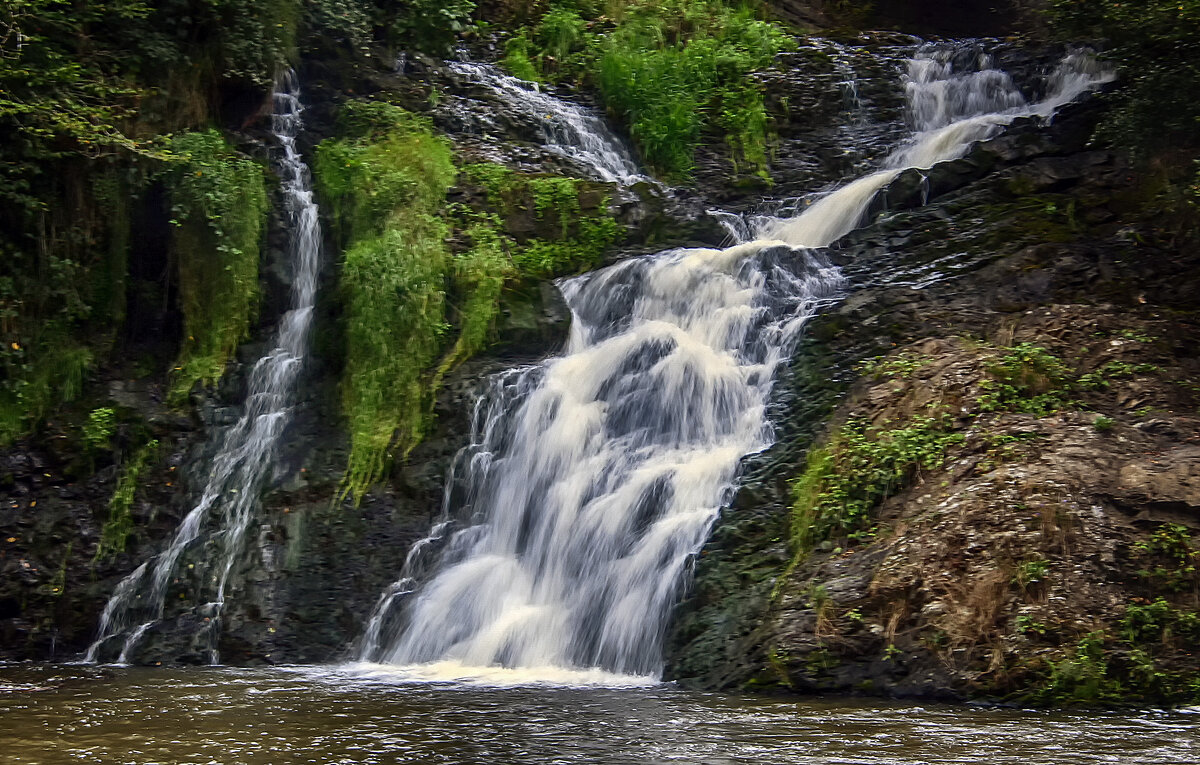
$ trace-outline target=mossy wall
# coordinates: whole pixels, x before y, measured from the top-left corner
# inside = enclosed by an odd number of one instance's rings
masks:
[[[180,135],[171,144],[177,156],[162,175],[169,192],[175,228],[171,249],[177,265],[180,301],[184,318],[184,336],[180,354],[172,373],[171,396],[179,403],[197,382],[209,384],[219,379],[240,342],[246,338],[259,301],[259,263],[268,207],[265,167],[235,151],[218,132],[211,130]]]
[[[505,285],[575,272],[598,265],[608,247],[622,235],[619,225],[606,214],[603,196],[588,195],[591,184],[564,177],[524,176],[499,165],[477,164],[458,169],[450,142],[434,133],[429,122],[392,104],[364,100],[343,105],[336,136],[319,145],[314,170],[323,204],[344,255],[341,285],[346,359],[342,380],[342,405],[352,441],[342,492],[358,498],[422,440],[429,424],[432,398],[447,371],[484,348],[491,338]],[[457,202],[447,196],[457,185]]]

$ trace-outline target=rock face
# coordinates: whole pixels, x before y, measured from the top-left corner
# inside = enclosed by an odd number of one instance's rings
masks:
[[[961,160],[939,166],[922,178],[897,178],[874,225],[848,236],[837,252],[854,284],[842,305],[813,321],[778,395],[779,443],[747,461],[745,483],[697,563],[694,589],[675,620],[670,676],[702,687],[753,687],[940,697],[1020,698],[1039,702],[1189,699],[1197,676],[1196,575],[1200,522],[1196,372],[1196,253],[1153,243],[1155,223],[1138,215],[1133,200],[1142,182],[1114,156],[1085,147],[1098,108],[1093,102],[1068,109],[1049,130],[1036,133],[1019,125]],[[806,454],[860,459],[861,474],[883,465],[888,472],[864,524],[828,528],[824,541],[811,535],[811,504],[791,482],[818,474]],[[927,460],[880,462],[878,445],[922,434],[939,439],[940,450]],[[846,446],[850,433],[866,433],[866,446]]]

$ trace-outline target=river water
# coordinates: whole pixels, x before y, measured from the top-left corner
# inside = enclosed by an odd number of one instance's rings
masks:
[[[0,761],[7,763],[267,764],[507,763],[794,763],[840,765],[905,765],[959,763],[1074,765],[1088,763],[1155,764],[1200,762],[1200,714],[1177,712],[1051,712],[849,699],[779,699],[690,692],[662,684],[633,687],[482,686],[460,683],[406,683],[384,673],[360,668],[188,669],[0,665]]]

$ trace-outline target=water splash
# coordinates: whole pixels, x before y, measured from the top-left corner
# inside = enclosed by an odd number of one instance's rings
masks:
[[[207,523],[217,527],[208,537],[216,544],[211,602],[201,607],[210,661],[216,664],[220,622],[229,578],[242,553],[245,535],[272,465],[280,437],[288,421],[294,388],[302,365],[312,319],[320,260],[321,231],[308,168],[296,148],[296,139],[302,129],[300,91],[294,71],[282,75],[273,94],[272,130],[282,151],[275,164],[280,175],[290,234],[290,260],[292,267],[291,308],[280,320],[272,350],[256,362],[249,376],[247,398],[241,418],[223,434],[202,497],[184,519],[167,549],[155,558],[143,563],[118,585],[102,612],[96,640],[89,648],[83,661],[94,664],[119,645],[118,663],[130,663],[143,636],[163,618],[165,601],[181,555],[202,537]]]
[[[464,487],[448,496],[444,525],[465,518],[462,528],[439,527],[376,609],[358,658],[401,666],[407,674],[486,676],[498,667],[527,678],[593,670],[637,677],[658,676],[665,623],[688,566],[733,491],[740,459],[773,441],[766,410],[774,375],[807,319],[840,293],[841,277],[816,248],[823,248],[858,226],[873,196],[902,170],[956,158],[1020,116],[1046,114],[1104,78],[1068,61],[1046,101],[1030,106],[1001,78],[928,65],[933,52],[916,57],[909,72],[909,104],[919,132],[890,156],[885,167],[824,196],[793,218],[761,220],[756,239],[725,249],[676,250],[626,262],[561,283],[574,320],[565,355],[495,378],[475,420],[472,441],[451,477]],[[963,80],[952,87],[937,77]],[[926,100],[927,88],[942,94]]]
[[[580,106],[542,92],[538,84],[506,75],[493,65],[473,62],[449,61],[450,69],[467,80],[491,88],[510,106],[523,112],[538,125],[545,147],[590,169],[600,180],[628,185],[649,179],[642,174],[629,150],[612,132],[601,117]]]

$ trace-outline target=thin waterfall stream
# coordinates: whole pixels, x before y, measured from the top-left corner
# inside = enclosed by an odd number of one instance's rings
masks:
[[[185,517],[166,550],[143,563],[118,585],[101,614],[97,637],[83,659],[89,663],[113,659],[122,664],[131,662],[144,635],[163,619],[165,602],[183,553],[204,537],[217,542],[217,553],[205,585],[212,600],[200,608],[204,626],[202,638],[211,663],[217,663],[220,622],[230,576],[243,551],[246,531],[253,519],[263,485],[269,478],[279,440],[288,422],[296,385],[307,349],[317,287],[322,236],[309,171],[295,144],[302,127],[299,81],[293,71],[282,74],[273,93],[272,129],[281,151],[275,163],[280,177],[289,228],[291,279],[291,307],[281,318],[270,351],[256,362],[249,375],[242,417],[223,433],[201,499]]]
[[[970,71],[957,71],[944,48],[918,51],[904,78],[913,136],[895,149],[881,168],[824,195],[792,218],[757,218],[744,227],[749,239],[726,249],[682,249],[634,259],[560,283],[574,319],[569,344],[560,357],[495,376],[476,411],[471,444],[460,456],[447,486],[443,520],[410,552],[400,579],[381,596],[359,647],[360,661],[397,666],[412,679],[609,683],[652,682],[661,672],[664,628],[688,567],[736,487],[739,460],[773,442],[767,407],[777,368],[787,358],[806,320],[841,294],[842,278],[821,251],[860,225],[873,197],[903,171],[955,159],[1021,117],[1051,118],[1054,110],[1111,77],[1084,55],[1069,55],[1051,76],[1043,100],[1028,104],[1010,78],[984,58]]]
[[[468,81],[490,89],[510,106],[520,111],[537,124],[545,148],[582,165],[592,171],[599,180],[627,185],[638,181],[649,180],[640,170],[631,152],[611,130],[602,117],[577,104],[568,102],[543,92],[538,84],[507,75],[493,65],[466,61],[450,61],[449,68]]]

